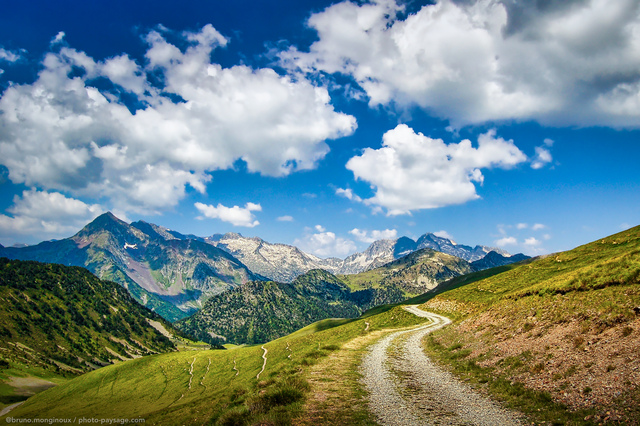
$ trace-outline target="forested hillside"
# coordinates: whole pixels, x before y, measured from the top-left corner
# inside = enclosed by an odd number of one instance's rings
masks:
[[[150,354],[175,350],[174,344],[151,325],[151,321],[171,330],[171,325],[155,313],[137,303],[120,284],[100,280],[84,268],[0,258],[0,356],[7,365],[15,363],[38,366],[60,372],[79,374],[118,361]]]
[[[211,297],[200,311],[190,317],[175,323],[177,328],[204,341],[214,343],[263,343],[288,334],[313,322],[330,317],[351,318],[357,317],[362,311],[360,307],[350,299],[351,291],[330,273],[320,270],[312,270],[296,279],[293,283],[261,282],[251,282],[221,294]]]

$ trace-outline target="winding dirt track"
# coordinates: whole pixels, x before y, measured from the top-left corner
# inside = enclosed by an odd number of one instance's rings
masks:
[[[429,318],[432,322],[412,329],[395,332],[385,337],[370,347],[369,352],[364,356],[362,366],[363,382],[369,394],[369,407],[381,425],[521,425],[517,415],[502,408],[470,387],[461,383],[454,377],[431,362],[422,349],[421,342],[424,336],[447,325],[451,322],[448,318],[421,310],[416,305],[404,307],[408,311],[420,317]]]
[[[262,348],[264,352],[262,356],[263,360],[264,360],[263,363],[261,371],[257,374],[256,379],[259,379],[260,376],[264,371],[266,367],[267,359],[266,354],[267,356],[268,350],[263,346],[260,347]]]

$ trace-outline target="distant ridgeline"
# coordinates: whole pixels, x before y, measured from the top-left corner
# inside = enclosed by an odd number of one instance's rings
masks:
[[[36,366],[62,373],[79,374],[118,361],[155,353],[174,351],[175,345],[153,326],[173,330],[171,325],[158,315],[137,303],[121,285],[99,279],[83,268],[0,258],[0,356],[4,361]]]
[[[426,233],[415,241],[407,237],[374,241],[366,250],[352,254],[344,259],[332,258],[323,259],[304,252],[294,246],[282,244],[273,244],[256,237],[248,238],[236,233],[229,233],[222,235],[216,234],[204,240],[228,252],[245,264],[254,272],[278,282],[291,282],[297,277],[312,269],[322,269],[335,274],[356,274],[376,268],[420,250],[428,248],[457,257],[473,264],[476,270],[513,263],[529,257],[521,254],[513,256],[498,248],[478,245],[474,247],[458,244],[451,240],[431,233]]]
[[[209,298],[253,281],[273,281],[291,283],[299,276],[313,269],[322,269],[335,274],[354,274],[372,270],[416,252],[429,248],[452,255],[471,263],[474,270],[497,266],[522,260],[523,255],[512,256],[498,249],[484,246],[466,246],[432,234],[425,234],[416,241],[404,237],[394,240],[381,240],[373,242],[363,253],[355,253],[344,259],[322,259],[285,244],[271,244],[259,238],[247,238],[237,234],[216,235],[205,238],[184,234],[142,221],[129,224],[106,212],[97,218],[72,237],[25,247],[0,247],[0,257],[84,267],[100,278],[116,282],[124,286],[137,301],[172,322],[186,317],[200,309]],[[402,294],[415,294],[407,289],[412,284],[401,283]],[[394,300],[377,292],[373,300]],[[372,287],[390,287],[386,285],[372,284]],[[367,302],[358,306],[372,306]],[[385,292],[394,292],[389,288]]]

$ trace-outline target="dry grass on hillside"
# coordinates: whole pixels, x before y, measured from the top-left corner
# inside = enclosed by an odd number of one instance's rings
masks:
[[[640,424],[640,316],[634,319],[611,323],[601,322],[594,318],[573,318],[567,321],[554,323],[538,317],[534,314],[517,319],[512,315],[498,316],[495,311],[489,311],[474,317],[470,318],[443,332],[437,337],[439,344],[459,354],[460,359],[475,362],[478,366],[488,369],[493,377],[503,377],[514,383],[521,383],[525,388],[549,394],[554,401],[565,405],[570,412],[582,411],[586,422],[620,422],[626,424]]]

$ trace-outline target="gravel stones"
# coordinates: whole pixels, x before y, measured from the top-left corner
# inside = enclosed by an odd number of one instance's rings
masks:
[[[450,323],[448,318],[420,310],[415,305],[404,308],[419,316],[429,318],[433,322],[408,330],[399,331],[388,335],[370,347],[369,352],[364,356],[361,370],[365,387],[369,394],[369,407],[381,425],[521,425],[516,414],[503,409],[430,361],[423,351],[421,341],[425,335],[441,328]]]

